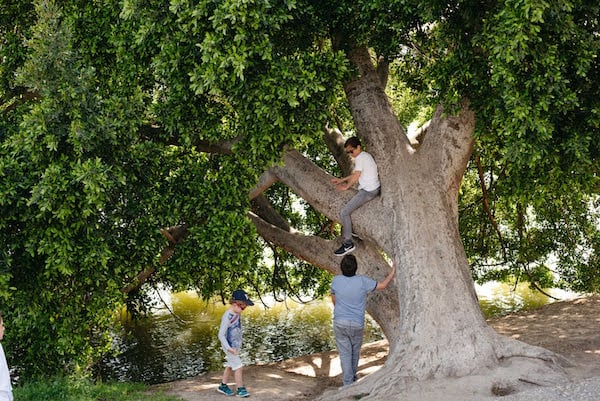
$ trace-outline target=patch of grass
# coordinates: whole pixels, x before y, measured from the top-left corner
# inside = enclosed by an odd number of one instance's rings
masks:
[[[75,380],[59,378],[47,381],[39,381],[27,383],[14,389],[14,396],[15,400],[24,401],[181,401],[180,397],[169,396],[159,393],[150,392],[148,386],[143,384],[129,383],[96,383],[86,380]]]

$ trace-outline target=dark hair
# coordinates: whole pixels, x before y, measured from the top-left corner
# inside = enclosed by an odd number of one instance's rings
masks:
[[[349,254],[344,256],[341,262],[341,270],[344,276],[349,277],[351,277],[355,275],[357,270],[357,264],[356,257],[353,255]]]
[[[345,141],[344,147],[346,147],[350,146],[354,148],[361,146],[361,142],[359,138],[357,137],[352,137]]]

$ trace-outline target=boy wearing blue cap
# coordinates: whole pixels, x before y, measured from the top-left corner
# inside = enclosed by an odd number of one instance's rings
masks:
[[[230,301],[230,306],[227,311],[223,314],[219,330],[218,336],[225,354],[226,362],[221,384],[216,391],[231,397],[234,393],[227,384],[232,371],[233,371],[236,384],[236,390],[235,395],[239,397],[248,397],[249,395],[243,383],[242,372],[242,362],[239,354],[242,343],[242,327],[240,314],[246,307],[254,304],[243,290],[238,289],[233,292]]]

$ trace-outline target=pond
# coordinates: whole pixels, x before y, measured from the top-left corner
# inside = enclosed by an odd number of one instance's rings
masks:
[[[101,364],[101,374],[105,380],[144,382],[150,384],[162,383],[194,376],[210,371],[221,370],[223,356],[217,336],[220,320],[227,307],[219,302],[207,303],[202,301],[193,293],[178,293],[166,298],[169,308],[160,309],[151,317],[134,321],[124,312],[120,316],[114,339],[114,356],[105,358]],[[273,303],[267,307],[257,304],[243,311],[244,343],[241,358],[247,364],[275,362],[303,355],[335,349],[331,320],[333,307],[328,299],[302,304],[289,301],[283,303]],[[525,285],[520,285],[515,289],[506,284],[491,283],[477,288],[481,307],[486,317],[498,316],[517,311],[541,306],[554,300],[536,291],[531,290]],[[381,331],[375,321],[367,316],[364,343],[384,339]],[[571,298],[575,295],[557,290],[550,290],[551,295],[561,299]]]

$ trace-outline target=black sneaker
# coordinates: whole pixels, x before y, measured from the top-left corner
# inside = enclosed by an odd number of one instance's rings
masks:
[[[334,253],[335,255],[339,256],[343,256],[355,250],[355,246],[354,246],[353,242],[344,242],[341,247],[337,249]]]

